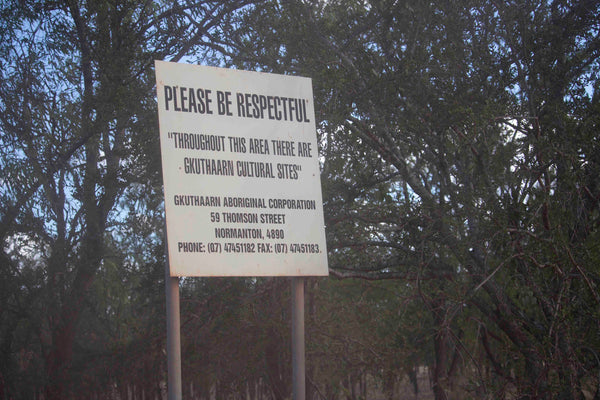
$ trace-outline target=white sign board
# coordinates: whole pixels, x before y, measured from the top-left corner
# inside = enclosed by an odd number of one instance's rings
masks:
[[[155,61],[170,271],[172,276],[316,276],[328,274],[326,247],[311,79],[306,78]]]

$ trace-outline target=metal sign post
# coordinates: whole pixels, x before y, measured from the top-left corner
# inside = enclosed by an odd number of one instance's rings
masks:
[[[180,308],[179,285],[179,277],[171,277],[168,253],[168,246],[165,246],[166,263],[165,266],[165,283],[166,305],[167,339],[166,345],[167,355],[167,375],[168,400],[182,400],[181,357],[180,326]]]
[[[292,389],[292,400],[305,400],[306,385],[305,384],[305,337],[304,314],[304,277],[292,277],[292,366],[293,370]]]
[[[167,326],[167,351],[168,373],[168,400],[182,400],[181,360],[180,329],[179,285],[179,277],[170,277],[167,273],[166,280]]]

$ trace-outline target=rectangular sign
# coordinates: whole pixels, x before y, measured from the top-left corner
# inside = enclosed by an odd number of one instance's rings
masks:
[[[170,271],[172,276],[316,276],[328,274],[327,258],[314,110],[311,80],[307,78],[155,61]]]

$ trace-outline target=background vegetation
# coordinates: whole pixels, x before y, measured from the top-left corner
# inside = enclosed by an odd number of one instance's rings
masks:
[[[418,392],[417,371],[427,371],[435,399],[466,398],[573,399],[600,398],[600,63],[600,5],[595,1],[420,2],[416,1],[244,1],[14,0],[0,5],[0,399],[155,399],[165,393],[165,341],[162,195],[152,60],[183,61],[313,77],[316,106],[331,278],[307,281],[307,392],[310,399],[399,398],[399,382],[410,382]],[[289,283],[282,279],[212,279],[182,280],[182,336],[185,398],[282,399],[290,397]]]

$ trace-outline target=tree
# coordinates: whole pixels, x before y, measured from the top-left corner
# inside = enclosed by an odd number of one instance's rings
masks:
[[[3,388],[3,395],[29,397],[23,390],[36,390],[43,385],[46,399],[62,398],[70,394],[74,345],[97,271],[109,269],[107,256],[109,236],[117,232],[117,223],[133,204],[119,204],[133,192],[158,182],[157,142],[154,92],[153,59],[177,60],[207,46],[216,51],[221,44],[211,38],[236,10],[249,2],[184,1],[172,3],[153,2],[64,0],[60,1],[11,1],[1,6],[2,86],[0,90],[0,111],[2,191],[1,205],[2,275],[9,289],[5,293],[8,307],[2,310],[2,320],[11,322],[2,333],[2,350],[8,362],[2,364],[2,383],[16,376],[15,355],[22,351],[33,354],[37,366],[42,366],[46,376],[28,389],[10,383]],[[29,249],[21,245],[23,241],[30,243],[37,256],[25,264]],[[29,324],[25,341],[16,341],[24,324]]]
[[[240,66],[312,76],[314,82],[322,147],[324,192],[332,273],[339,278],[397,279],[401,285],[409,284],[431,315],[433,334],[432,384],[437,399],[447,398],[456,379],[455,354],[478,371],[472,391],[478,396],[500,397],[512,392],[520,398],[549,398],[555,392],[566,398],[581,398],[584,389],[598,392],[598,330],[584,328],[597,325],[598,293],[598,143],[597,122],[598,92],[598,4],[594,2],[540,2],[518,1],[500,4],[472,1],[460,4],[380,1],[327,3],[286,2],[273,4],[248,15],[250,30],[236,40],[243,51],[236,60]]]

